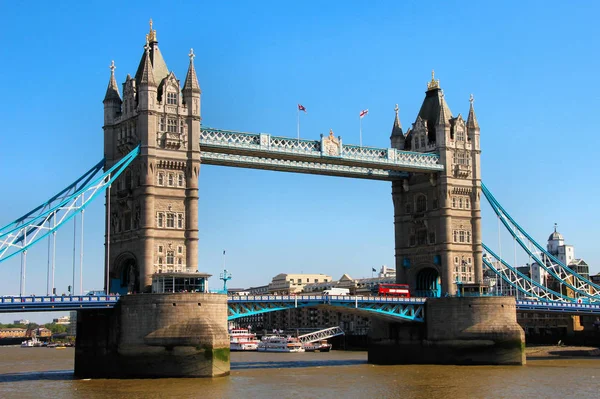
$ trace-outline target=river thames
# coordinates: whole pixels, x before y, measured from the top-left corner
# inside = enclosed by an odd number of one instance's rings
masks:
[[[600,358],[528,359],[527,366],[378,366],[367,364],[367,352],[333,351],[329,353],[232,353],[230,376],[216,379],[74,380],[73,374],[74,349],[0,347],[0,398],[12,398],[190,398],[194,397],[213,398],[424,398],[445,397],[450,399],[473,398],[597,398],[600,394]]]

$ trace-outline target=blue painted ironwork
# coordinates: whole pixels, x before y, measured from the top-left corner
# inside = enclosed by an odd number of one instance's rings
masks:
[[[104,309],[114,307],[120,297],[117,295],[101,295],[99,296],[85,295],[83,296],[35,296],[13,297],[0,297],[0,313],[25,312],[54,311],[70,311],[86,309]]]
[[[506,211],[499,203],[482,182],[482,191],[495,213],[514,239],[537,264],[562,284],[571,289],[576,293],[577,297],[585,297],[592,301],[600,301],[600,287],[594,283],[583,277],[565,265],[555,257],[549,253],[526,232]],[[530,249],[527,243],[534,246],[534,250]]]
[[[288,309],[307,307],[315,307],[324,305],[380,314],[378,315],[418,322],[424,322],[424,308],[425,298],[403,298],[356,296],[316,295],[285,295],[281,296],[269,295],[259,295],[255,296],[240,296],[230,297],[228,301],[228,320],[270,312]]]
[[[291,138],[273,136],[263,133],[255,134],[202,127],[200,142],[203,163],[230,166],[237,166],[304,173],[321,174],[387,180],[405,176],[407,172],[441,171],[445,168],[439,162],[439,154],[405,151],[389,148],[376,148],[342,144],[341,138],[326,137],[322,136],[320,140],[302,140]]]
[[[401,319],[417,322],[423,322],[425,318],[425,303],[428,298],[400,298],[345,296],[279,296],[266,295],[262,296],[250,296],[228,297],[228,319],[232,320],[237,318],[275,311],[305,307],[316,307],[324,305],[358,311],[372,312],[381,316]],[[116,295],[85,295],[83,296],[8,296],[0,297],[0,313],[55,311],[70,311],[88,309],[102,309],[113,308],[122,296]],[[569,314],[587,314],[600,315],[600,304],[588,303],[573,303],[527,300],[516,300],[517,311],[554,312]]]
[[[531,279],[503,260],[486,245],[482,243],[482,247],[488,253],[483,258],[483,263],[506,283],[523,294],[525,298],[537,299],[543,301],[577,302],[577,298],[570,298],[550,289]]]
[[[106,189],[135,158],[139,153],[139,146],[138,146],[98,177],[104,161],[100,162],[69,186],[38,207],[0,229],[0,263],[12,257],[25,251],[30,247],[38,242],[49,234],[57,230],[72,218],[86,208],[90,202]]]

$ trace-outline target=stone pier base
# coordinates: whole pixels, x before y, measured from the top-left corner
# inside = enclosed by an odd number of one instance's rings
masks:
[[[408,323],[373,320],[371,328],[368,361],[375,364],[442,364],[465,365],[525,365],[525,340],[523,331],[516,321],[516,308],[515,299],[511,297],[466,297],[464,298],[432,298],[427,300],[425,311],[426,323]]]
[[[124,296],[114,309],[78,311],[75,359],[75,377],[80,378],[148,378],[171,377],[213,377],[230,375],[229,343],[227,324],[227,295],[195,293],[172,294],[143,294]]]

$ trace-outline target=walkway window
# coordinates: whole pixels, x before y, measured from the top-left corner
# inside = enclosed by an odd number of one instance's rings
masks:
[[[167,213],[167,217],[166,226],[168,228],[174,228],[174,214],[172,213]]]

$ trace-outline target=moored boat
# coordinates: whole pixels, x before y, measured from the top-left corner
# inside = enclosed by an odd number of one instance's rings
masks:
[[[301,342],[296,338],[289,336],[286,337],[282,336],[264,336],[258,345],[257,351],[272,352],[285,352],[289,353],[300,352],[306,352]]]
[[[329,352],[331,349],[332,345],[327,342],[327,340],[321,340],[316,342],[304,343],[303,346],[306,352]]]
[[[256,338],[256,334],[252,333],[247,329],[238,328],[230,330],[230,351],[253,351],[257,350],[258,345],[260,341]]]

